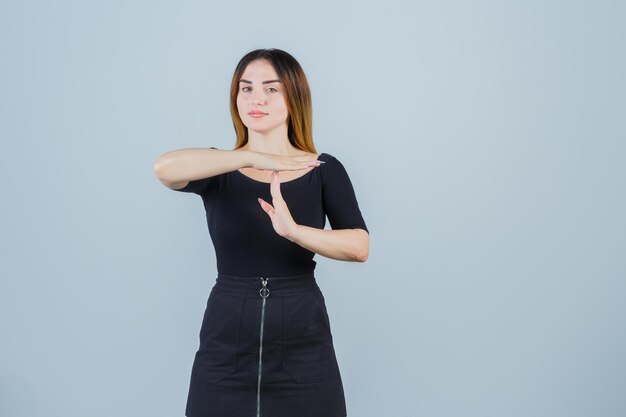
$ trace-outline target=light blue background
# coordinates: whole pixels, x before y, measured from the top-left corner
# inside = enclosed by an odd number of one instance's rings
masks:
[[[179,147],[233,147],[234,133],[228,109],[228,87],[236,63],[247,51],[261,47],[284,48],[300,61],[311,83],[314,105],[314,137],[318,151],[334,154],[348,168],[371,236],[370,258],[365,264],[334,261],[316,255],[318,281],[326,297],[350,417],[622,416],[626,414],[626,260],[625,142],[626,134],[626,6],[618,1],[329,2],[179,2],[175,1],[16,1],[0,3],[0,119],[2,192],[0,286],[0,416],[23,417],[182,416],[204,307],[217,270],[199,196],[170,191],[156,180],[152,164],[160,154]]]

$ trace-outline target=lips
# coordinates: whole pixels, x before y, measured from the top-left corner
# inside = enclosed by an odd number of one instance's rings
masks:
[[[266,116],[267,115],[266,113],[258,112],[251,112],[247,114],[250,116],[248,117],[255,118],[262,118]]]

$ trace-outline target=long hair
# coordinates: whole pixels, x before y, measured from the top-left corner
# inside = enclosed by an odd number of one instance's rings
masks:
[[[258,49],[247,53],[239,62],[234,72],[231,84],[230,95],[230,111],[236,133],[236,140],[235,149],[242,147],[248,142],[248,134],[247,129],[240,117],[237,106],[237,96],[239,92],[239,82],[248,64],[256,59],[264,59],[270,62],[283,86],[288,112],[288,137],[291,144],[298,149],[316,153],[312,136],[312,103],[309,85],[303,70],[297,60],[291,54],[279,49],[271,48],[269,49]]]

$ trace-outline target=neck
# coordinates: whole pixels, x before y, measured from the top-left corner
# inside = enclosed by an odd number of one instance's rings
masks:
[[[283,125],[271,131],[265,132],[261,132],[248,129],[248,143],[241,148],[242,149],[258,152],[267,153],[278,155],[292,155],[296,149],[289,141],[287,130],[287,126]]]

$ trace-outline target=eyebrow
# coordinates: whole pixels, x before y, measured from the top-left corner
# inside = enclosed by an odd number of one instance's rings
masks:
[[[263,81],[262,84],[267,84],[276,82],[280,82],[280,80],[266,80],[268,81]],[[242,79],[241,78],[240,82],[249,83],[247,84],[252,84],[252,82],[248,80]]]

